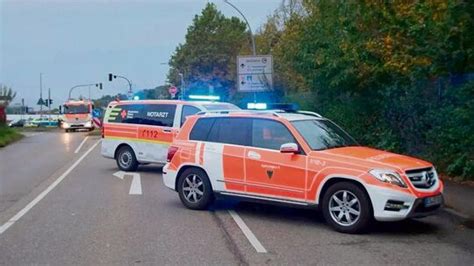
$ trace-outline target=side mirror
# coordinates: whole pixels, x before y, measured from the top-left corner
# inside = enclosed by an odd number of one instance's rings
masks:
[[[295,143],[286,143],[281,145],[280,150],[281,153],[291,153],[295,154],[299,153],[299,148],[297,144]]]

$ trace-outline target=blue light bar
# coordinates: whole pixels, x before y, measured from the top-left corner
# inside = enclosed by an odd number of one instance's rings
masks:
[[[247,103],[247,109],[252,109],[263,110],[267,109],[267,104],[265,103]]]
[[[211,95],[188,95],[189,99],[196,100],[207,100],[214,101],[212,100],[216,101],[220,100],[220,98],[219,96]]]

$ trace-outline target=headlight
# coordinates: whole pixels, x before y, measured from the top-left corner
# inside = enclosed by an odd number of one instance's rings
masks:
[[[85,127],[91,127],[91,125],[92,125],[90,121],[88,121],[87,123],[86,121]]]
[[[369,172],[369,173],[379,180],[383,182],[389,183],[392,184],[405,188],[407,187],[406,183],[403,180],[399,174],[393,171],[380,169],[374,169],[370,171]]]
[[[70,126],[68,123],[64,122],[62,124],[63,129],[64,128],[69,128]]]

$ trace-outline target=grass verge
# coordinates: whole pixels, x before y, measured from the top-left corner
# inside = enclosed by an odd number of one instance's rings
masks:
[[[0,125],[0,148],[3,147],[7,146],[9,144],[18,140],[22,138],[23,136],[22,134],[18,133],[18,131],[12,128],[2,125]]]

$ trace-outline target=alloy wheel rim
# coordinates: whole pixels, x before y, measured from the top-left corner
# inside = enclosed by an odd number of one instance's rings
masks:
[[[204,187],[202,179],[197,175],[195,174],[191,174],[186,177],[183,183],[182,187],[183,193],[185,198],[188,202],[195,203],[199,202],[202,198],[204,194]]]
[[[339,190],[332,195],[330,199],[328,208],[332,219],[338,224],[342,226],[349,226],[353,225],[359,221],[361,211],[361,207],[359,199],[351,192],[347,190]]]

